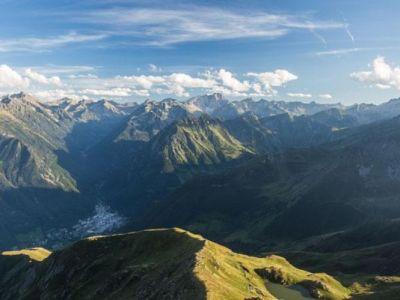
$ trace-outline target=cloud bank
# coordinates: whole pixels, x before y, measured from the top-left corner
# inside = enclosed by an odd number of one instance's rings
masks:
[[[132,75],[126,76],[100,77],[92,72],[96,69],[83,66],[38,68],[30,67],[16,70],[7,65],[0,65],[0,93],[4,94],[24,90],[47,100],[53,100],[64,97],[79,98],[99,98],[106,97],[120,99],[127,98],[161,96],[187,97],[193,94],[219,92],[232,97],[267,97],[277,94],[277,90],[292,81],[297,80],[298,76],[285,69],[280,69],[258,73],[254,72],[249,72],[239,75],[223,68],[216,70],[210,69],[196,75],[176,72],[167,74],[165,73]],[[54,70],[59,71],[57,74]]]

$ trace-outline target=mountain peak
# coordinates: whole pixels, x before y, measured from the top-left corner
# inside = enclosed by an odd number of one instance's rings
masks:
[[[29,94],[22,92],[20,92],[18,93],[5,96],[1,99],[1,103],[8,104],[13,102],[17,102],[33,103],[37,104],[39,101],[33,96]]]
[[[224,100],[223,94],[221,93],[214,93],[210,94],[207,94],[194,97],[191,98],[187,101],[189,102],[195,100],[207,100],[209,101],[213,100],[218,101]]]
[[[190,98],[190,99],[185,102],[186,106],[189,111],[193,113],[198,112],[207,113],[211,113],[220,108],[227,103],[229,101],[225,99],[221,93],[214,93],[212,94],[199,96]]]

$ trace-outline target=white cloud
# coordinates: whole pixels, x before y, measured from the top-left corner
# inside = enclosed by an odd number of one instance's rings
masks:
[[[174,94],[180,96],[184,96],[186,97],[190,95],[187,89],[198,88],[212,88],[215,83],[213,80],[193,77],[187,74],[181,73],[174,73],[164,78],[166,79],[165,84],[167,87],[167,94]]]
[[[25,76],[36,82],[47,85],[52,85],[61,86],[62,84],[60,77],[57,76],[47,77],[46,76],[35,71],[29,68],[25,70]]]
[[[113,88],[111,89],[102,90],[96,89],[86,89],[79,91],[80,94],[97,96],[114,97],[128,97],[135,94],[135,95],[144,96],[149,96],[149,94],[147,90],[134,90],[130,88]]]
[[[168,83],[172,84],[173,85],[179,85],[185,88],[211,88],[215,83],[215,81],[210,79],[196,78],[184,73],[174,73],[166,77]]]
[[[299,77],[295,75],[286,70],[282,69],[278,69],[272,72],[267,72],[257,73],[251,72],[246,74],[247,76],[256,78],[261,85],[262,85],[264,90],[268,93],[273,93],[275,92],[274,88],[283,86],[287,83],[291,81],[299,79],[297,78]],[[257,85],[256,89],[258,90],[259,88]]]
[[[175,73],[159,75],[141,75],[101,77],[96,74],[84,73],[91,68],[68,68],[55,67],[61,71],[59,77],[54,69],[45,67],[33,67],[14,70],[4,64],[0,69],[0,82],[1,92],[15,92],[19,90],[23,90],[46,100],[52,100],[65,97],[76,98],[92,98],[107,97],[117,99],[131,97],[149,97],[153,95],[187,97],[194,93],[198,94],[214,92],[219,92],[231,97],[268,97],[277,93],[276,89],[297,78],[297,76],[286,70],[280,69],[270,72],[244,74],[242,79],[226,69],[211,70],[195,75],[183,73]],[[75,69],[78,73],[70,73]]]
[[[328,94],[321,94],[317,96],[322,99],[326,99],[329,100],[333,98],[332,95]]]
[[[378,84],[380,83],[376,84],[376,87],[380,89],[389,89],[392,87],[390,85],[382,84]]]
[[[311,94],[299,93],[287,93],[287,96],[295,98],[299,98],[306,99],[312,98],[312,95]]]
[[[225,87],[230,89],[235,92],[245,92],[249,90],[249,83],[246,81],[242,82],[235,78],[232,73],[224,69],[220,69],[218,72],[218,78],[222,81],[222,85]]]
[[[17,89],[26,88],[29,86],[29,81],[28,79],[23,77],[17,72],[8,66],[3,64],[4,65],[0,65],[0,87],[3,88],[13,88]]]
[[[68,78],[73,79],[85,78],[88,79],[97,79],[98,77],[98,76],[94,74],[89,73],[87,74],[72,74],[68,76]]]
[[[156,94],[163,95],[169,95],[181,97],[189,97],[190,95],[190,93],[183,87],[179,85],[174,85],[167,88],[157,88],[154,90]]]
[[[114,88],[112,89],[105,90],[91,89],[87,89],[80,91],[80,93],[85,94],[99,96],[118,97],[126,97],[131,95],[132,90],[129,88]]]
[[[154,84],[158,84],[163,83],[165,82],[165,78],[161,76],[143,75],[139,75],[141,76],[118,76],[117,75],[116,80],[123,82],[127,82],[127,83],[140,86],[145,89],[150,89],[152,88]]]
[[[183,42],[221,40],[244,38],[277,38],[285,35],[294,30],[325,30],[345,28],[346,24],[341,22],[321,21],[311,20],[309,16],[278,14],[256,11],[243,11],[237,12],[224,9],[197,6],[184,9],[118,8],[107,9],[76,13],[73,17],[81,22],[88,22],[108,26],[108,32],[119,35],[124,35],[134,39],[133,42],[157,46],[164,46]]]
[[[382,89],[393,88],[400,89],[400,67],[390,65],[386,62],[384,56],[375,58],[369,71],[363,71],[351,73],[350,76],[354,79],[363,83]]]
[[[150,75],[128,76],[118,76],[113,80],[108,80],[108,82],[115,81],[115,84],[127,84],[132,85],[138,88],[149,90],[153,89],[157,94],[167,94],[169,95],[174,94],[178,96],[185,96],[189,95],[186,89],[208,89],[213,87],[215,83],[213,79],[196,77],[183,73],[173,73],[169,75],[157,76]]]
[[[88,35],[80,34],[73,32],[68,34],[51,37],[40,38],[34,37],[22,38],[10,39],[6,39],[0,40],[0,52],[16,52],[14,51],[23,52],[47,51],[49,50],[60,47],[70,44],[88,42],[98,41],[103,39],[108,36],[104,34],[98,34]]]
[[[77,94],[75,90],[69,89],[54,89],[52,90],[46,90],[32,91],[31,93],[37,97],[38,99],[46,101],[51,101],[60,99],[65,98],[70,98],[76,100],[86,98],[82,96]]]

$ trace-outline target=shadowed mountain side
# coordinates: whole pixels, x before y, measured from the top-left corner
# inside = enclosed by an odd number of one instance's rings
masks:
[[[0,193],[0,249],[6,249],[12,246],[23,247],[30,246],[33,244],[39,245],[48,243],[48,238],[45,234],[50,230],[56,230],[62,228],[66,228],[73,225],[80,219],[92,213],[95,203],[94,199],[90,200],[89,198],[74,192],[67,192],[57,189],[23,188],[17,189],[9,189]]]
[[[373,247],[378,245],[396,242],[400,241],[400,219],[382,219],[375,220],[369,220],[365,224],[346,230],[325,235],[317,236],[302,242],[297,249],[302,249],[306,251],[327,253],[332,252],[346,251],[356,249]]]
[[[397,154],[400,150],[399,117],[387,121],[358,128],[341,140],[318,148],[290,150],[284,153],[257,158],[236,168],[221,174],[197,177],[180,187],[151,213],[145,217],[145,223],[149,226],[180,226],[236,247],[266,244],[267,247],[276,247],[273,241],[283,243],[348,229],[363,224],[368,220],[398,218],[400,214],[400,204],[397,197],[400,193],[398,169],[399,165]]]
[[[254,153],[244,146],[225,129],[220,121],[211,119],[205,115],[198,118],[188,118],[172,123],[158,133],[147,143],[141,145],[139,150],[125,163],[124,167],[110,177],[102,188],[108,199],[112,199],[111,203],[113,207],[127,211],[131,210],[135,213],[135,217],[140,215],[155,202],[161,201],[172,191],[191,178],[199,174],[210,173],[230,168],[236,164],[251,157]]]
[[[58,158],[59,165],[70,173],[77,182],[79,190],[86,188],[88,184],[91,184],[100,178],[111,175],[107,171],[113,169],[112,162],[119,160],[113,158],[109,155],[117,155],[119,149],[123,149],[119,154],[124,153],[123,150],[133,148],[131,144],[129,147],[117,147],[112,148],[113,144],[112,141],[107,140],[107,144],[102,142],[109,134],[121,126],[127,117],[117,117],[115,118],[101,121],[97,120],[93,120],[82,123],[78,123],[74,125],[70,133],[66,136],[65,140],[68,150],[60,150],[54,151]]]
[[[288,152],[270,159],[267,157],[255,159],[235,169],[218,175],[198,177],[179,188],[158,208],[152,216],[148,216],[149,226],[169,225],[184,226],[192,230],[201,232],[212,238],[226,242],[263,243],[264,237],[284,238],[315,234],[329,230],[337,230],[356,223],[362,221],[362,214],[344,201],[339,202],[328,199],[316,202],[306,195],[325,182],[321,172],[326,172],[332,169],[330,154],[323,151],[302,151]],[[294,225],[289,231],[284,227],[276,227],[279,221],[287,218],[285,212],[295,211],[299,213],[297,219],[292,220]],[[328,220],[324,220],[324,216],[331,214],[341,214],[343,210],[349,212],[349,218],[339,219],[332,223]],[[315,207],[315,212],[300,210],[302,204],[307,204]],[[309,223],[304,223],[303,219],[308,219],[312,216]],[[295,208],[298,201],[299,209]],[[315,223],[321,224],[316,228]],[[320,175],[317,179],[316,174]]]
[[[307,251],[278,251],[279,255],[282,255],[293,261],[302,268],[306,268],[316,272],[322,271],[334,274],[375,274],[391,276],[397,276],[400,272],[400,242],[398,241],[392,243],[382,244],[375,246],[344,251],[339,251],[326,253]]]
[[[225,121],[224,125],[232,135],[244,144],[259,153],[272,153],[281,152],[291,148],[303,148],[315,146],[331,141],[338,140],[348,133],[349,129],[353,128],[359,124],[355,117],[350,115],[345,111],[333,108],[311,115],[293,116],[287,113],[261,118],[252,113],[246,113],[237,118]]]

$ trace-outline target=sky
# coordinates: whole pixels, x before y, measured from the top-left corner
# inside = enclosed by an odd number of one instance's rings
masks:
[[[345,0],[326,1],[314,0],[295,1],[291,0],[202,1],[138,0],[87,0],[83,1],[61,0],[0,0],[0,95],[24,91],[30,93],[45,101],[57,100],[64,97],[98,99],[105,98],[120,101],[143,101],[148,98],[159,100],[168,97],[183,99],[198,95],[219,92],[231,99],[246,98],[329,103],[340,102],[349,105],[362,102],[381,103],[400,96],[400,5],[398,0],[367,1]]]

